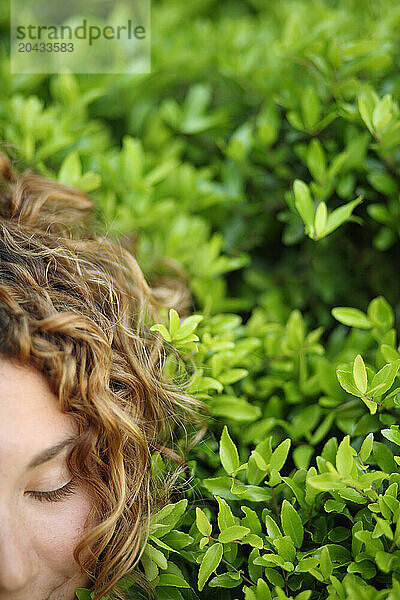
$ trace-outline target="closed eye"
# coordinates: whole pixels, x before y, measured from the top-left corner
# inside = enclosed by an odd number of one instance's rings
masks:
[[[66,497],[74,493],[76,485],[76,483],[73,479],[61,488],[52,491],[44,492],[29,491],[27,494],[39,501],[57,502],[62,500]]]

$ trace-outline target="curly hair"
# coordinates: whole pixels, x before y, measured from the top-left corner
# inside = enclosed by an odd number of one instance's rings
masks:
[[[0,357],[35,367],[44,374],[58,399],[61,412],[74,416],[79,430],[77,441],[67,458],[67,466],[77,481],[89,487],[93,505],[86,522],[84,536],[74,550],[74,559],[93,582],[94,600],[112,591],[111,597],[124,600],[129,597],[115,584],[127,574],[139,573],[137,566],[147,538],[150,519],[155,510],[168,499],[168,490],[173,488],[172,470],[163,485],[152,476],[151,455],[156,450],[184,464],[184,460],[170,444],[178,430],[186,432],[185,424],[200,424],[202,404],[185,392],[184,384],[174,382],[165,375],[166,344],[159,334],[150,332],[149,323],[160,320],[160,309],[174,306],[181,314],[188,310],[188,293],[184,286],[170,290],[164,285],[154,289],[149,286],[133,254],[119,242],[89,230],[95,204],[83,191],[42,176],[28,169],[18,176],[6,154],[0,153]],[[88,530],[93,517],[98,524]],[[168,347],[179,358],[178,351]]]

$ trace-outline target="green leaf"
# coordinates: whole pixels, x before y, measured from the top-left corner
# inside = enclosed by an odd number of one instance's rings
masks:
[[[365,88],[358,97],[358,106],[360,114],[364,122],[367,126],[372,135],[374,135],[374,128],[372,118],[374,109],[379,99],[376,93],[370,88]]]
[[[380,350],[384,359],[385,359],[387,363],[394,362],[399,359],[400,359],[400,354],[393,347],[386,344],[382,344],[380,347]]]
[[[368,385],[367,374],[364,362],[362,357],[359,353],[355,358],[353,366],[353,375],[355,384],[358,390],[363,394],[365,394]]]
[[[326,159],[324,151],[320,141],[316,137],[310,141],[307,153],[307,166],[311,174],[315,180],[321,183],[325,180],[326,172]]]
[[[301,107],[303,119],[305,126],[308,131],[312,131],[320,119],[321,105],[319,97],[316,92],[316,89],[312,86],[307,86],[303,91],[300,97]]]
[[[251,453],[252,457],[253,456],[257,466],[257,468],[261,470],[266,472],[268,468],[268,466],[263,457],[255,450],[254,449]]]
[[[239,458],[237,449],[235,445],[229,435],[228,430],[226,426],[224,426],[220,442],[220,449],[219,451],[221,463],[226,472],[230,475],[239,467]]]
[[[206,478],[202,480],[202,485],[210,492],[215,496],[219,496],[227,500],[233,500],[237,499],[235,495],[231,493],[230,489],[232,484],[232,478],[227,476],[221,476],[223,477]]]
[[[287,438],[278,445],[273,452],[269,461],[269,466],[270,470],[275,469],[278,471],[281,469],[286,461],[291,443],[291,439]]]
[[[157,524],[162,524],[168,527],[163,531],[166,533],[170,531],[178,522],[185,512],[188,504],[188,499],[183,499],[176,503],[171,503],[165,506],[155,514],[153,518],[152,523]]]
[[[392,442],[400,446],[400,437],[399,426],[391,426],[391,428],[389,429],[385,429],[381,430],[381,434],[387,439]]]
[[[159,569],[156,563],[144,552],[141,558],[141,562],[143,566],[147,579],[151,582],[159,575]]]
[[[169,314],[169,327],[170,333],[172,338],[174,338],[175,333],[178,331],[180,323],[179,318],[179,316],[176,310],[172,309],[170,309]]]
[[[240,368],[234,368],[226,371],[219,375],[218,379],[222,384],[227,385],[232,384],[242,379],[248,375],[248,370]]]
[[[204,319],[203,315],[193,315],[186,318],[178,330],[173,337],[174,340],[181,340],[186,337],[193,333],[196,329],[198,324]]]
[[[306,232],[308,233],[312,231],[314,220],[314,206],[308,186],[301,180],[297,179],[294,182],[293,187],[295,198],[295,206],[299,213],[303,221],[306,226]]]
[[[266,487],[261,487],[253,485],[245,485],[237,480],[233,479],[232,481],[231,490],[232,494],[239,496],[241,500],[247,500],[255,502],[263,502],[270,501],[271,497],[271,491]]]
[[[320,490],[327,491],[334,489],[340,489],[346,487],[346,485],[344,482],[340,481],[339,476],[334,473],[323,473],[310,477],[307,482],[313,487]]]
[[[196,507],[196,525],[200,533],[204,536],[209,537],[211,534],[212,530],[212,526],[204,512],[200,509],[201,508]]]
[[[338,369],[336,373],[338,380],[342,388],[347,392],[355,396],[360,397],[361,393],[355,385],[354,380],[353,374],[351,372]]]
[[[263,541],[261,537],[255,534],[251,533],[250,533],[243,538],[242,537],[242,542],[250,545],[255,548],[262,549],[264,544],[263,545]]]
[[[271,600],[272,598],[270,590],[266,581],[260,578],[257,581],[257,585],[255,595],[255,600]]]
[[[373,326],[365,313],[358,309],[349,307],[336,307],[331,310],[332,316],[337,320],[345,325],[361,329],[369,329]]]
[[[256,534],[261,534],[262,529],[260,521],[257,512],[246,506],[241,506],[241,510],[245,513],[245,517],[241,519],[242,526],[249,527],[252,532]]]
[[[150,327],[150,331],[159,331],[164,339],[168,342],[171,342],[172,340],[171,336],[166,327],[162,324],[155,324]]]
[[[158,587],[164,586],[169,587],[190,588],[190,585],[181,577],[175,574],[169,573],[162,573],[159,578],[157,586]]]
[[[266,515],[265,520],[268,536],[274,538],[278,537],[282,537],[282,534],[277,524],[273,518],[269,515]]]
[[[296,550],[294,545],[291,539],[287,534],[283,537],[274,539],[272,543],[276,548],[279,555],[286,561],[294,562],[296,555]]]
[[[326,203],[321,201],[318,205],[315,216],[314,225],[315,235],[318,237],[323,237],[325,234],[325,229],[327,222],[328,215]]]
[[[391,121],[392,117],[392,106],[393,104],[391,94],[386,94],[376,105],[373,111],[372,116],[372,122],[375,129],[380,129],[384,127]]]
[[[227,420],[242,423],[249,423],[258,420],[262,413],[260,407],[250,403],[245,398],[237,398],[231,395],[222,394],[212,399],[209,403],[211,414],[215,417],[222,417]]]
[[[388,539],[393,540],[393,532],[388,521],[379,517],[375,515],[374,516],[377,522],[377,527],[375,528],[380,528],[380,529]]]
[[[79,155],[77,151],[72,151],[64,160],[60,168],[58,175],[58,181],[65,184],[69,185],[73,185],[77,180],[81,178],[82,172],[82,168],[80,159]]]
[[[344,205],[337,208],[330,213],[327,219],[326,225],[324,231],[325,236],[329,234],[336,229],[345,222],[348,221],[351,215],[354,208],[362,202],[362,197],[360,197]]]
[[[160,548],[169,552],[175,552],[175,550],[169,546],[163,541],[155,536],[156,535],[150,535],[148,539],[152,542],[154,543]]]
[[[208,548],[202,560],[199,571],[198,576],[198,587],[199,591],[203,590],[204,586],[213,572],[216,570],[222,558],[223,552],[223,545],[220,543],[216,543],[209,548]]]
[[[148,543],[145,548],[144,553],[149,558],[156,563],[159,567],[163,569],[167,569],[168,565],[167,560],[165,556],[162,552],[155,548],[150,544]]]
[[[333,570],[333,565],[330,556],[329,551],[327,545],[322,548],[320,559],[320,568],[323,575],[325,579],[328,579],[331,574],[332,574]]]
[[[175,549],[181,549],[192,543],[194,539],[190,535],[180,531],[174,529],[166,535],[163,539],[169,546]]]
[[[297,548],[300,548],[303,542],[304,530],[301,519],[298,513],[288,501],[285,498],[282,503],[281,514],[281,519],[282,527],[284,534],[289,536],[292,540],[294,544]]]
[[[288,340],[289,345],[292,350],[297,350],[303,346],[304,342],[305,334],[305,330],[303,317],[301,313],[298,309],[294,309],[290,314],[288,320],[286,324],[286,332]]]
[[[341,475],[345,477],[350,475],[353,469],[354,462],[353,457],[356,452],[350,445],[350,436],[346,435],[345,437],[339,445],[336,456],[336,467],[338,471]]]
[[[392,308],[385,298],[380,295],[371,301],[368,306],[367,312],[369,320],[376,326],[385,329],[389,329],[393,326],[394,322],[394,313]]]
[[[223,543],[227,543],[231,542],[235,540],[240,540],[250,532],[249,528],[238,525],[234,525],[227,528],[222,531],[221,532],[218,537],[218,540]]]
[[[85,588],[77,588],[75,591],[76,597],[77,595],[78,600],[92,600],[93,595],[93,591],[89,590]]]
[[[219,507],[217,520],[220,531],[222,531],[227,528],[232,526],[238,524],[239,520],[238,518],[234,516],[228,503],[220,497],[216,496],[218,503]]]
[[[123,150],[121,158],[121,165],[122,169],[121,174],[122,179],[130,185],[137,185],[143,178],[144,160],[143,145],[139,139],[135,139],[128,135],[123,136]]]
[[[361,461],[365,462],[369,457],[372,451],[374,438],[372,432],[367,435],[367,436],[364,440],[361,447],[359,454]]]
[[[242,578],[240,572],[233,572],[229,572],[220,574],[212,579],[209,583],[209,587],[214,587],[233,588],[238,586],[242,582]]]
[[[400,366],[400,359],[392,363],[389,363],[383,366],[376,374],[373,378],[371,383],[371,387],[368,391],[368,394],[372,396],[380,396],[390,389],[396,377],[398,370]]]

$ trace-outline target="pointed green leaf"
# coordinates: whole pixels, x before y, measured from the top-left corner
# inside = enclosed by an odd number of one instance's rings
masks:
[[[150,327],[150,331],[159,331],[164,339],[168,342],[171,342],[171,336],[169,332],[166,327],[162,324],[155,324]]]
[[[380,129],[384,127],[391,121],[392,117],[392,110],[393,104],[391,94],[386,94],[383,98],[379,100],[374,109],[372,115],[372,122],[375,129]]]
[[[273,538],[282,537],[282,534],[278,526],[275,521],[270,515],[266,515],[265,520],[268,536]]]
[[[361,447],[359,454],[361,461],[365,462],[369,457],[372,451],[373,445],[373,441],[374,439],[373,434],[371,431],[364,440]]]
[[[180,323],[179,318],[177,311],[171,308],[169,312],[169,328],[172,339],[179,328]]]
[[[354,462],[353,460],[353,456],[355,453],[354,449],[350,445],[350,436],[346,435],[345,437],[339,445],[336,456],[336,467],[338,471],[341,475],[345,477],[351,474],[353,467]]]
[[[199,591],[202,591],[206,583],[211,575],[217,568],[222,558],[223,552],[223,546],[221,543],[217,543],[208,548],[202,560],[199,571],[198,576],[198,587]]]
[[[321,201],[318,206],[316,212],[315,216],[314,225],[315,234],[319,237],[324,236],[328,216],[327,207],[325,202]]]
[[[168,565],[167,560],[164,554],[159,550],[154,547],[150,544],[148,543],[145,548],[144,552],[148,558],[149,558],[156,563],[159,567],[163,569],[167,569]]]
[[[169,573],[161,573],[157,586],[158,587],[163,587],[163,586],[167,587],[190,588],[190,585],[181,577],[175,574]]]
[[[355,396],[359,397],[362,395],[355,385],[353,376],[351,372],[345,371],[338,369],[336,373],[338,380],[342,388],[347,392]]]
[[[221,436],[219,453],[220,455],[221,463],[226,472],[230,475],[239,467],[239,458],[237,449],[234,443],[230,437],[226,426],[225,425]]]
[[[387,439],[392,442],[400,446],[400,437],[399,426],[391,426],[391,428],[389,429],[385,429],[381,430],[381,434]]]
[[[296,548],[300,548],[303,542],[304,530],[301,519],[298,513],[288,501],[285,498],[282,503],[281,514],[281,519],[282,527],[284,534],[289,536],[292,540]]]
[[[328,217],[324,232],[325,236],[329,234],[336,229],[341,225],[348,220],[351,215],[354,208],[362,202],[362,197],[360,197],[344,205],[337,208],[330,213]]]
[[[320,568],[323,575],[325,579],[328,579],[331,574],[332,574],[333,570],[333,565],[330,556],[329,551],[327,545],[322,548],[320,559]]]
[[[371,383],[371,387],[368,391],[368,395],[373,396],[380,396],[390,389],[396,377],[398,370],[400,366],[400,359],[396,361],[385,365],[376,373]]]
[[[196,525],[200,533],[204,536],[210,536],[212,531],[212,526],[204,512],[200,509],[201,508],[196,507]]]
[[[366,392],[368,383],[367,378],[367,374],[364,362],[362,357],[359,353],[355,358],[353,366],[353,375],[355,384],[358,390],[363,394]]]
[[[369,319],[374,325],[383,329],[389,329],[393,326],[394,322],[394,312],[392,308],[385,298],[381,295],[372,300],[369,304],[367,310],[367,314]]]
[[[327,491],[334,489],[340,489],[346,487],[346,484],[339,479],[339,475],[332,473],[323,473],[310,477],[307,482],[313,487],[320,490]]]
[[[386,344],[382,344],[380,347],[380,350],[383,356],[387,363],[394,362],[399,359],[400,359],[400,355],[398,351],[396,351],[393,347]]]
[[[369,329],[373,326],[365,313],[358,309],[349,307],[336,307],[331,310],[332,316],[337,320],[345,325],[362,329]]]
[[[302,180],[296,179],[294,182],[293,187],[295,198],[295,205],[303,221],[306,226],[306,232],[311,231],[314,221],[314,206],[308,186]]]
[[[218,540],[223,543],[227,543],[231,542],[235,540],[239,540],[241,539],[250,532],[249,528],[237,525],[232,526],[227,528],[222,531],[218,536]]]
[[[287,438],[278,445],[273,452],[269,461],[269,466],[270,470],[275,469],[278,471],[281,469],[286,461],[291,443],[291,439]]]
[[[203,315],[193,315],[186,318],[174,336],[174,340],[180,340],[188,336],[193,333],[196,329],[198,324],[204,319]]]
[[[307,153],[307,166],[313,178],[317,181],[321,183],[324,181],[326,173],[326,159],[325,155],[324,150],[318,138],[314,138],[310,142]]]
[[[68,154],[68,155],[64,160],[60,168],[58,175],[58,180],[62,183],[72,185],[81,177],[82,173],[82,169],[80,157],[76,150]]]
[[[153,519],[153,523],[168,525],[168,532],[177,524],[179,520],[185,512],[188,504],[188,499],[183,499],[178,502],[169,504],[165,506],[156,513]]]
[[[369,89],[364,91],[359,95],[358,100],[358,106],[360,114],[364,122],[367,126],[370,132],[374,135],[374,128],[372,120],[372,117],[375,106],[378,101],[378,97],[376,93]]]

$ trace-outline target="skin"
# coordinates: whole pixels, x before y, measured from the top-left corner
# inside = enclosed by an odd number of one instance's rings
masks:
[[[71,494],[56,502],[41,500],[31,496],[29,492],[53,491],[62,487],[72,479],[65,460],[72,446],[65,447],[59,454],[48,461],[30,470],[26,470],[28,463],[38,454],[68,437],[76,435],[78,431],[73,417],[60,412],[57,398],[50,389],[44,375],[31,367],[21,366],[11,361],[0,359],[0,600],[76,600],[75,589],[81,587],[90,587],[87,575],[81,572],[73,557],[73,551],[80,539],[86,519],[92,505],[88,492],[80,486],[73,488]]]

